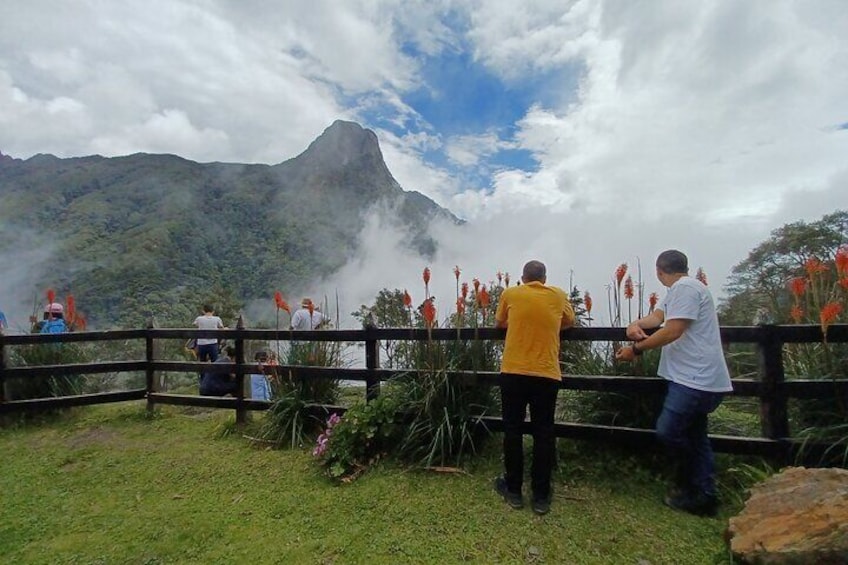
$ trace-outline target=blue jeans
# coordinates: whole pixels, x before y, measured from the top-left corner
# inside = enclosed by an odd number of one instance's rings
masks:
[[[677,485],[690,494],[704,493],[711,496],[716,494],[714,475],[715,468],[713,451],[708,436],[708,414],[714,411],[722,401],[723,393],[710,392],[693,389],[670,381],[662,410],[656,425],[656,433],[659,440],[667,449],[670,455],[677,465]]]
[[[218,355],[218,346],[217,341],[216,343],[199,345],[197,346],[197,350],[198,360],[201,361],[216,362]]]

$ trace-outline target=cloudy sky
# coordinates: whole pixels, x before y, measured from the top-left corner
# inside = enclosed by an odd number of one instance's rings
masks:
[[[498,270],[517,272],[527,258],[547,261],[552,282],[565,286],[571,281],[601,297],[615,267],[621,262],[651,264],[658,251],[674,246],[688,253],[693,266],[704,266],[717,295],[731,268],[772,230],[789,221],[812,220],[848,204],[848,5],[842,0],[699,1],[431,0],[190,1],[174,0],[55,2],[33,0],[5,4],[0,21],[0,152],[23,159],[42,152],[64,157],[94,154],[173,153],[194,160],[275,164],[298,154],[335,119],[354,120],[377,133],[388,166],[405,190],[418,190],[470,222],[464,228],[436,227],[433,234],[443,243],[431,268],[450,294],[453,264],[486,281]],[[364,250],[334,280],[317,282],[312,293],[341,286],[348,302],[357,303],[383,286],[416,287],[423,261],[393,247],[382,220],[374,217],[363,234]],[[647,291],[660,289],[646,268]]]

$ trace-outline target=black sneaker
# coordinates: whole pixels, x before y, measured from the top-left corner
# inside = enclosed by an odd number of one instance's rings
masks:
[[[699,516],[713,517],[717,515],[718,509],[718,498],[714,495],[709,495],[705,493],[697,494],[682,494],[675,496],[665,496],[664,503],[671,508]]]
[[[522,494],[509,491],[505,479],[502,477],[497,477],[494,482],[494,488],[498,494],[502,496],[509,506],[515,509],[520,509],[524,507],[524,502]]]
[[[532,509],[535,514],[539,515],[543,515],[547,514],[550,510],[551,504],[551,496],[549,495],[546,497],[538,498],[534,497],[532,501]]]

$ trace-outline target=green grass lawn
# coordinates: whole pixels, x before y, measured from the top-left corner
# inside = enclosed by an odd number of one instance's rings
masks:
[[[596,446],[560,440],[561,467],[557,476],[552,513],[539,518],[528,509],[513,511],[492,491],[491,480],[500,472],[498,435],[463,473],[441,473],[405,469],[388,463],[376,467],[351,484],[336,485],[323,476],[307,449],[276,451],[252,445],[232,424],[232,412],[168,408],[149,420],[140,404],[80,408],[67,418],[0,430],[0,554],[3,563],[468,563],[543,563],[688,564],[728,562],[722,537],[729,513],[739,510],[735,499],[718,519],[703,519],[675,512],[661,505],[664,483],[633,459]]]

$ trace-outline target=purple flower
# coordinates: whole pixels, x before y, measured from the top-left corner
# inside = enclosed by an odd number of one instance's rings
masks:
[[[333,427],[340,422],[341,418],[340,417],[337,413],[332,413],[327,422],[328,428],[332,428]]]

